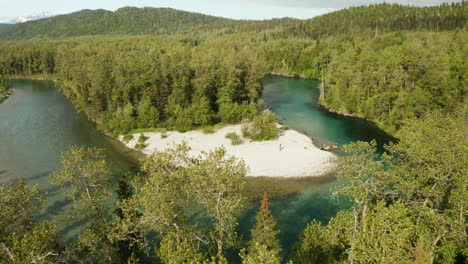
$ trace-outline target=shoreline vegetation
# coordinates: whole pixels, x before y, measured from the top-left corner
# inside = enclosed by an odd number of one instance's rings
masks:
[[[18,24],[0,33],[0,44],[0,72],[1,76],[22,75],[52,75],[57,78],[60,91],[105,134],[115,137],[122,134],[130,145],[151,152],[162,150],[143,160],[140,173],[129,179],[123,176],[116,191],[110,180],[110,170],[102,149],[75,147],[62,154],[62,168],[51,177],[56,189],[66,187],[72,210],[58,216],[85,228],[70,245],[61,242],[63,227],[39,216],[46,196],[36,187],[29,187],[20,179],[18,183],[0,186],[0,262],[5,263],[147,263],[281,263],[291,261],[301,264],[356,263],[466,263],[468,258],[466,227],[468,195],[467,169],[466,92],[466,2],[427,7],[382,4],[344,9],[307,20],[279,19],[260,21],[237,21],[170,9],[124,8],[115,11],[89,10]],[[321,104],[332,111],[342,110],[355,116],[362,116],[398,137],[398,142],[388,145],[383,155],[378,151],[376,142],[355,142],[342,147],[343,155],[335,161],[336,182],[330,192],[277,203],[271,212],[265,195],[255,222],[243,218],[246,175],[276,174],[273,180],[289,182],[283,175],[319,173],[328,153],[316,149],[308,137],[287,129],[278,137],[277,120],[264,110],[262,78],[271,71],[323,80]],[[251,119],[249,126],[233,125],[214,130],[189,131],[218,124],[244,124]],[[349,200],[349,207],[328,203],[331,195]],[[178,132],[132,133],[152,126]],[[238,229],[254,225],[250,237]],[[318,204],[300,210],[297,204]],[[275,217],[280,220],[277,231]]]
[[[223,147],[226,151],[228,156],[234,156],[243,160],[249,168],[247,176],[258,177],[297,177],[322,176],[330,172],[332,168],[332,161],[337,157],[329,152],[321,150],[312,144],[312,140],[307,136],[293,130],[281,128],[279,137],[277,139],[261,141],[253,141],[243,138],[240,144],[233,145],[227,135],[231,133],[242,134],[242,125],[229,125],[210,131],[213,133],[205,133],[201,130],[197,130],[181,133],[176,131],[160,132],[148,132],[137,134],[132,134],[130,139],[126,143],[123,136],[119,136],[118,139],[131,149],[138,149],[139,144],[144,144],[140,149],[144,154],[148,155],[168,149],[185,142],[191,149],[189,153],[192,157],[197,157],[203,152],[208,152],[218,148]],[[142,136],[147,139],[141,143],[140,137]]]
[[[5,85],[4,81],[0,76],[0,103],[1,103],[5,100],[11,95],[11,91],[8,91],[9,89],[7,85]]]
[[[376,126],[386,134],[392,137],[396,138],[396,133],[380,123],[374,120],[367,118],[363,116],[350,113],[345,110],[335,110],[327,105],[322,99],[324,97],[322,88],[324,81],[320,79],[310,78],[302,74],[300,75],[291,75],[284,72],[271,72],[264,75],[264,77],[269,76],[297,79],[312,80],[316,80],[320,82],[319,87],[321,91],[319,103],[320,107],[331,113],[337,114],[342,116],[362,119],[366,121],[374,123]],[[32,80],[49,81],[53,81],[57,85],[63,85],[67,87],[66,82],[62,82],[55,76],[52,74],[50,75],[11,75],[4,78],[7,80]],[[147,128],[133,129],[129,132],[134,133],[160,131],[166,130],[160,127],[158,128]],[[111,133],[104,131],[100,129],[105,135],[111,137],[116,138]],[[94,123],[98,124],[100,123],[96,120],[88,117],[89,120]],[[199,130],[203,129],[203,127],[196,127],[190,130]],[[65,96],[68,97],[66,93],[58,87]],[[214,126],[222,125],[223,123],[214,124]],[[73,101],[72,99],[72,103],[77,107]]]

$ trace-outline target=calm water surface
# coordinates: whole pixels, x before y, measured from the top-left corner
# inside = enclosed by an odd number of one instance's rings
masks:
[[[12,182],[21,177],[29,184],[39,184],[41,190],[49,193],[49,199],[43,217],[50,217],[65,212],[68,204],[64,197],[62,189],[49,184],[48,179],[52,172],[60,168],[60,153],[68,150],[73,145],[96,146],[106,149],[116,179],[123,173],[132,169],[133,164],[128,155],[119,144],[97,132],[91,123],[75,111],[71,103],[57,90],[51,81],[22,81],[10,81],[14,94],[0,105],[0,183]],[[316,81],[274,77],[266,77],[264,83],[265,87],[263,98],[267,107],[277,114],[283,123],[316,139],[316,143],[329,142],[343,144],[359,140],[367,141],[375,139],[381,144],[388,142],[389,138],[371,123],[358,119],[342,117],[321,109],[317,103],[319,94]],[[249,179],[249,196],[259,197],[257,202],[241,216],[239,231],[246,237],[255,221],[254,217],[258,207],[261,195],[265,189],[271,193],[273,189],[282,194],[271,200],[271,209],[281,231],[280,240],[286,257],[291,255],[291,249],[306,225],[313,219],[325,222],[339,210],[349,208],[349,203],[344,200],[340,201],[331,197],[330,189],[336,184],[331,177],[319,179]]]
[[[388,144],[393,138],[381,130],[373,123],[357,118],[340,116],[323,109],[318,103],[320,92],[318,86],[320,81],[269,76],[264,79],[263,99],[266,107],[275,113],[281,122],[294,129],[314,138],[314,144],[318,145],[331,143],[341,145],[357,141],[367,141],[376,140],[381,151],[384,144]],[[273,199],[270,203],[272,214],[278,222],[278,226],[281,231],[279,236],[284,252],[285,258],[292,257],[292,248],[297,241],[301,233],[310,221],[314,219],[325,223],[340,210],[350,208],[350,202],[343,198],[333,197],[332,189],[337,184],[333,179],[320,181],[311,179],[307,182],[300,182],[307,187],[298,191],[297,186],[291,187],[277,179],[284,188],[289,188],[295,192],[277,199]],[[248,236],[247,226],[251,228],[255,222],[254,216],[257,210],[258,206],[249,210],[244,216],[242,230]],[[270,190],[269,186],[259,187],[259,190]],[[292,179],[290,181],[300,181]]]
[[[135,165],[129,161],[129,157],[117,143],[97,132],[89,121],[75,111],[72,105],[56,88],[51,81],[42,81],[23,80],[8,82],[14,94],[0,104],[0,184],[13,182],[21,177],[29,184],[38,184],[41,191],[48,193],[48,200],[42,217],[50,217],[65,212],[70,202],[64,198],[63,188],[49,184],[48,177],[56,170],[60,169],[60,154],[74,145],[87,146],[96,146],[106,149],[106,153],[112,165],[112,170],[117,180],[122,173],[132,169]]]
[[[378,128],[374,123],[358,118],[342,116],[328,111],[320,106],[318,102],[319,100],[320,90],[318,89],[319,81],[313,80],[309,80],[269,76],[264,79],[264,87],[263,98],[265,102],[265,106],[277,114],[280,121],[296,130],[313,137],[317,144],[328,143],[340,144],[341,145],[357,141],[370,141],[375,139],[380,147],[389,143],[392,138],[387,134]]]

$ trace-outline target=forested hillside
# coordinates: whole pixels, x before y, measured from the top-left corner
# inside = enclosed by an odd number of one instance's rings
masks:
[[[8,24],[0,23],[0,32],[5,30],[8,29],[8,28],[13,26],[13,24]]]
[[[322,104],[333,111],[369,119],[398,137],[399,141],[386,147],[387,153],[379,155],[374,142],[359,142],[343,147],[346,154],[336,162],[339,185],[333,190],[338,194],[349,197],[353,208],[340,212],[328,222],[310,222],[295,248],[294,263],[321,264],[335,263],[380,264],[467,263],[467,206],[468,200],[466,107],[468,68],[468,34],[466,30],[466,3],[462,3],[425,8],[386,5],[352,8],[308,20],[236,21],[167,9],[144,9],[126,8],[111,12],[102,10],[81,12],[17,25],[0,34],[3,39],[31,39],[18,41],[0,41],[0,79],[14,77],[42,77],[56,80],[62,92],[104,132],[115,135],[124,134],[136,129],[159,128],[186,130],[218,123],[234,123],[255,117],[262,108],[262,78],[270,73],[296,77],[316,78],[322,81]],[[68,196],[73,208],[68,220],[82,223],[85,230],[71,243],[64,245],[59,238],[60,227],[38,217],[44,197],[35,187],[26,186],[23,181],[0,186],[0,263],[227,263],[235,258],[245,264],[262,263],[278,264],[283,262],[274,221],[265,195],[250,239],[237,236],[238,217],[243,208],[246,167],[242,161],[228,157],[222,148],[197,158],[189,157],[187,146],[182,145],[144,159],[140,174],[134,179],[123,177],[118,189],[118,200],[111,209],[109,202],[112,192],[109,167],[101,149],[74,147],[62,155],[63,168],[50,177],[52,182],[71,187]],[[195,210],[198,218],[205,218],[196,226],[186,218],[187,208]]]
[[[188,12],[167,8],[140,8],[127,7],[118,9],[114,12],[103,10],[84,10],[70,14],[57,16],[23,23],[15,25],[0,33],[0,40],[44,38],[61,38],[92,35],[142,35],[187,34],[191,35],[206,33],[215,34],[266,30],[280,28],[289,24],[296,20],[292,19],[276,19],[264,21],[234,20],[195,13]]]
[[[329,36],[362,34],[375,35],[386,32],[410,30],[421,31],[442,31],[459,29],[466,26],[466,19],[467,8],[465,2],[460,3],[444,4],[439,6],[427,7],[413,7],[394,4],[386,4],[372,5],[364,7],[355,7],[338,11],[307,20],[292,24],[282,33],[286,36],[292,36],[315,39]]]
[[[33,75],[40,74],[53,75],[61,80],[63,92],[92,120],[98,123],[104,131],[119,134],[126,133],[136,128],[164,127],[185,130],[220,122],[231,123],[255,116],[262,107],[259,103],[262,87],[262,78],[266,72],[260,58],[239,40],[226,44],[221,41],[206,42],[202,45],[194,45],[197,41],[189,38],[171,37],[149,37],[105,38],[99,37],[57,41],[33,41],[9,43],[0,43],[0,73],[6,75]]]
[[[374,37],[361,36],[325,38],[320,41],[314,40],[300,40],[294,39],[271,41],[261,50],[273,72],[293,76],[321,79],[323,83],[324,98],[321,103],[333,111],[358,116],[375,121],[383,128],[392,133],[396,132],[406,119],[422,116],[433,111],[442,109],[446,112],[451,112],[465,101],[467,82],[466,77],[468,66],[466,62],[468,34],[464,31],[455,30],[442,32],[404,32],[384,33]]]
[[[262,92],[261,81],[264,75],[272,72],[283,75],[322,79],[324,95],[321,103],[333,111],[359,116],[376,122],[388,132],[395,133],[407,119],[423,116],[435,110],[451,113],[459,106],[464,104],[466,96],[467,52],[467,34],[462,31],[443,32],[409,32],[387,33],[371,38],[363,36],[327,38],[320,41],[295,39],[269,39],[261,35],[238,34],[206,39],[186,36],[168,37],[123,37],[113,38],[93,37],[56,41],[48,41],[0,42],[0,75],[25,75],[52,74],[62,82],[64,92],[93,120],[101,124],[101,128],[107,132],[124,133],[136,128],[167,127],[185,130],[219,122],[238,122],[255,114],[260,106],[258,102]],[[150,116],[144,117],[148,111],[152,108]]]

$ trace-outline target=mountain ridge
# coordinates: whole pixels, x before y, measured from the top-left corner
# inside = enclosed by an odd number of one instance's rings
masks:
[[[13,40],[43,38],[57,38],[72,37],[88,35],[115,35],[176,34],[187,34],[209,32],[244,32],[259,29],[263,30],[273,28],[284,25],[297,20],[289,18],[266,20],[236,20],[197,13],[178,10],[170,8],[155,8],[147,7],[143,8],[129,7],[124,7],[114,11],[110,11],[102,9],[92,10],[86,9],[68,14],[51,17],[17,24],[2,31],[0,35],[0,39],[5,40]]]
[[[314,39],[335,35],[350,34],[376,34],[390,31],[413,30],[440,31],[466,28],[466,2],[427,7],[418,7],[394,4],[381,4],[347,8],[305,20],[290,18],[285,18],[265,20],[238,20],[167,8],[137,7],[125,7],[112,11],[101,9],[94,10],[86,9],[72,13],[21,23],[0,28],[0,40],[45,39],[50,39],[97,35],[165,35],[186,34],[190,35],[253,32],[259,33],[268,31],[277,37],[294,37]]]

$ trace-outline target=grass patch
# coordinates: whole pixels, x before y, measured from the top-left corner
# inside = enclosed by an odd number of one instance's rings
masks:
[[[131,134],[125,134],[123,137],[123,141],[127,143],[131,140],[133,139],[133,135]]]
[[[130,134],[134,134],[150,132],[159,132],[163,130],[162,128],[138,128],[136,129],[132,129],[130,132]]]
[[[211,134],[215,133],[214,127],[212,126],[207,126],[209,127],[205,127],[202,129],[202,133],[207,134]]]
[[[138,137],[138,142],[135,147],[136,149],[140,149],[140,150],[145,148],[148,145],[145,143],[149,137],[145,136],[144,134],[140,134],[139,139]]]

